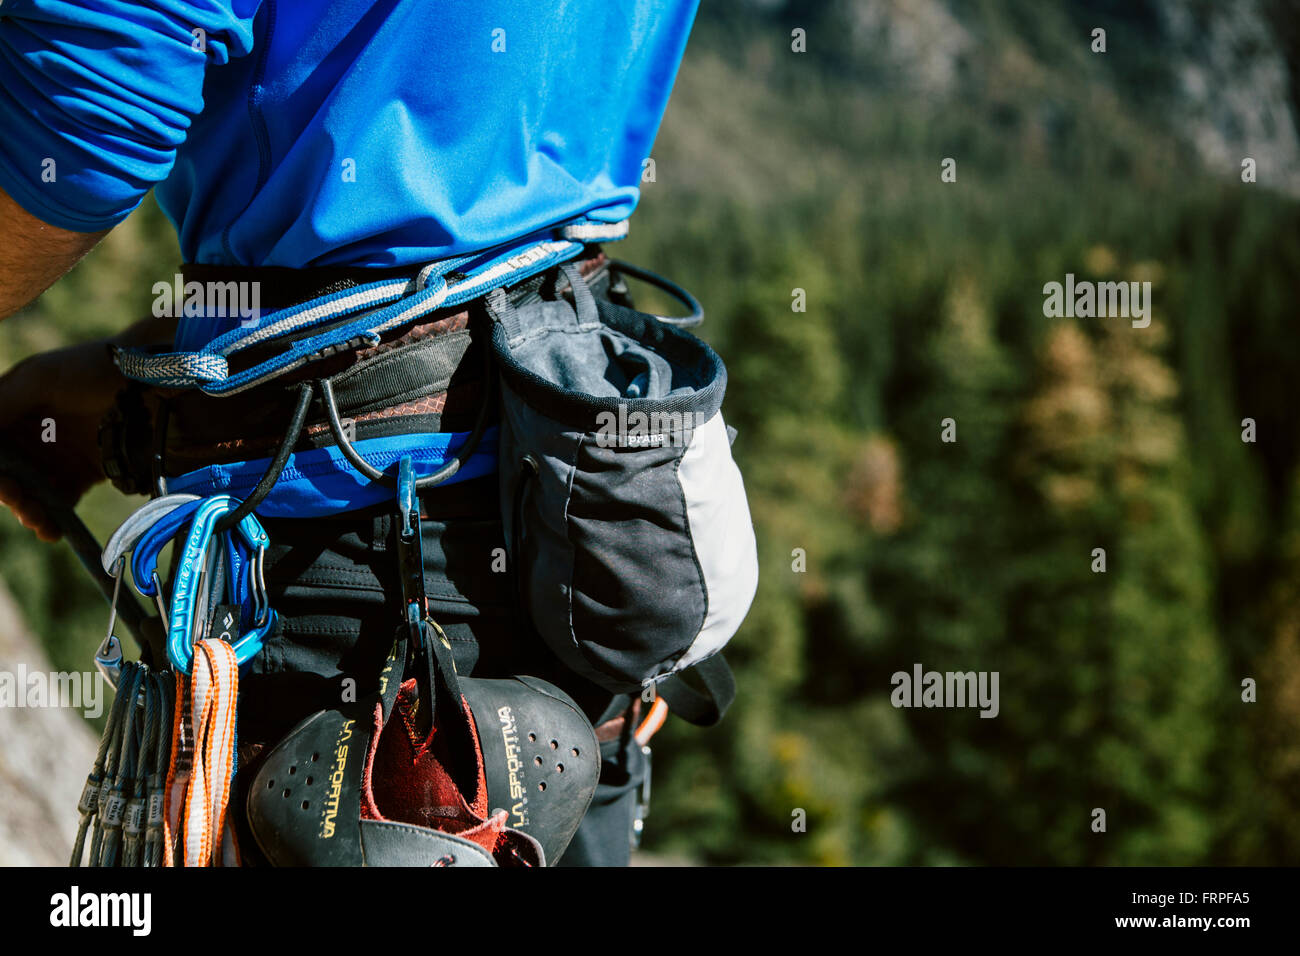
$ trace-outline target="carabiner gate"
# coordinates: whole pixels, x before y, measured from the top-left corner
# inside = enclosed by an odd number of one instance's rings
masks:
[[[227,495],[219,495],[205,500],[197,510],[181,556],[173,589],[172,607],[169,621],[167,648],[169,660],[178,671],[188,674],[192,666],[196,607],[202,575],[216,522],[239,506],[239,501]],[[244,664],[260,651],[264,640],[276,625],[276,614],[270,606],[264,578],[264,553],[270,539],[254,515],[250,513],[241,520],[230,533],[238,533],[244,543],[254,554],[246,569],[252,582],[254,614],[254,626],[233,642],[238,664]]]

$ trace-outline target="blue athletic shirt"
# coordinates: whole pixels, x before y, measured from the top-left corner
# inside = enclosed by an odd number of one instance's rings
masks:
[[[607,223],[626,219],[638,200],[641,171],[660,122],[697,7],[695,0],[16,0],[0,0],[0,186],[32,215],[61,228],[89,233],[124,220],[153,186],[161,207],[176,226],[184,259],[194,263],[289,267],[410,265],[484,249],[582,215]]]
[[[641,171],[657,131],[696,11],[695,0],[46,0],[0,0],[0,187],[32,215],[64,229],[91,233],[124,220],[151,188],[178,234],[184,261],[203,264],[293,267],[414,265],[499,246],[578,217],[616,224],[630,215],[639,197]],[[361,478],[333,449],[296,453],[262,513],[326,514],[370,504],[390,494]],[[465,435],[406,435],[356,443],[379,467],[413,453],[418,475],[436,471]],[[200,470],[175,480],[177,490],[245,493],[267,465],[260,461]],[[174,346],[192,351],[228,330],[234,320],[198,316],[181,319]],[[453,480],[489,473],[496,464],[489,439]]]

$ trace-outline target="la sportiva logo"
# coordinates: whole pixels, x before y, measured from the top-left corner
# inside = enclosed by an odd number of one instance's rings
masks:
[[[527,809],[528,800],[522,773],[523,766],[518,738],[517,724],[510,706],[501,706],[498,710],[498,718],[501,724],[501,732],[505,749],[510,792],[510,797],[513,802],[511,812],[512,825],[519,830],[526,827],[528,822]]]
[[[319,835],[321,839],[330,839],[336,834],[336,821],[339,810],[341,791],[344,779],[349,752],[349,742],[353,734],[354,719],[345,719],[337,741],[333,767],[329,780],[329,790],[323,805]]]

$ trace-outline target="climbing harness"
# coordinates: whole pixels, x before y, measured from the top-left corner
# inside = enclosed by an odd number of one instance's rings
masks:
[[[396,510],[395,545],[402,612],[384,668],[354,701],[313,713],[256,760],[244,810],[258,851],[273,865],[550,865],[564,852],[593,797],[600,768],[599,738],[581,709],[560,688],[534,677],[483,679],[458,675],[447,636],[429,611],[419,495],[434,487],[498,471],[502,517],[523,620],[570,668],[615,691],[643,693],[655,704],[630,737],[643,751],[648,774],[638,796],[634,840],[639,840],[649,798],[649,740],[671,710],[698,724],[716,722],[735,690],[718,650],[732,634],[752,600],[756,563],[747,507],[719,410],[727,376],[718,356],[684,329],[702,322],[704,312],[691,293],[643,269],[616,262],[603,266],[608,291],[598,298],[574,262],[590,242],[622,237],[627,227],[584,220],[505,248],[430,264],[413,276],[354,285],[269,313],[253,329],[236,328],[194,352],[115,349],[115,361],[129,380],[178,390],[187,430],[207,436],[189,450],[189,471],[168,466],[167,404],[158,412],[149,456],[128,441],[129,421],[101,439],[120,457],[108,469],[123,487],[153,486],[155,498],[122,523],[98,558],[111,622],[94,660],[118,692],[80,807],[82,818],[74,865],[237,865],[240,855],[231,823],[240,668],[255,657],[278,625],[264,575],[269,538],[258,517],[332,514],[386,501]],[[223,429],[186,395],[271,404],[252,416],[264,423],[292,407],[289,423],[268,457],[212,457],[201,442],[225,442]],[[134,632],[140,606],[120,588],[129,565],[135,593],[154,601],[163,632],[151,664],[125,662],[115,630],[120,602]],[[685,306],[683,316],[650,315],[630,308],[627,278],[654,283]],[[602,413],[678,416],[646,432],[601,434]],[[441,420],[446,393],[472,386],[481,393],[457,432]],[[473,300],[462,325],[407,338],[402,329]],[[480,349],[481,374],[467,386],[458,377],[472,343]],[[158,562],[170,543],[174,567],[168,594]],[[667,588],[682,599],[646,603]],[[148,458],[151,477],[132,470]]]

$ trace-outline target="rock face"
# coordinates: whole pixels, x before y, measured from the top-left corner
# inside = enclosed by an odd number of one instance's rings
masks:
[[[1260,184],[1292,196],[1300,196],[1300,21],[1290,0],[1127,0],[1119,5],[1106,0],[1074,0],[1054,8],[1050,17],[1069,25],[1070,36],[1086,48],[1092,26],[1110,25],[1111,62],[1098,57],[1102,76],[1125,101],[1148,96],[1150,76],[1164,76],[1166,88],[1151,108],[1188,143],[1208,170],[1239,181],[1243,158],[1255,159]],[[942,97],[965,95],[965,71],[983,71],[999,43],[1026,43],[1030,51],[1037,46],[1004,16],[992,16],[987,7],[951,0],[837,0],[856,65],[871,65],[876,82]],[[1128,71],[1136,58],[1147,72],[1135,74]],[[800,10],[796,0],[787,0],[787,10]],[[1044,68],[1061,68],[1044,60]],[[759,8],[776,2],[754,2]]]
[[[1300,196],[1300,134],[1297,130],[1297,53],[1294,9],[1276,0],[1246,0],[1231,4],[1161,0],[1157,5],[1166,23],[1171,48],[1167,55],[1185,99],[1178,121],[1207,167],[1233,177],[1240,176],[1242,159],[1250,156],[1258,164],[1260,180],[1291,196]]]
[[[67,866],[77,827],[76,806],[98,744],[80,709],[55,706],[12,706],[8,701],[0,709],[0,813],[0,866]],[[50,673],[50,668],[42,648],[28,630],[9,592],[0,582],[0,673],[12,682],[19,673]],[[105,708],[111,704],[111,690],[101,685],[101,700]]]

